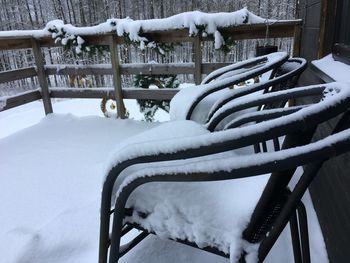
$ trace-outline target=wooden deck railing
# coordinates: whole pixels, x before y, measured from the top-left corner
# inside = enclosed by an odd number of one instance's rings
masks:
[[[41,50],[42,47],[50,47],[57,46],[50,35],[37,39],[28,34],[14,37],[0,37],[0,50],[8,50],[32,48],[36,67],[32,67],[0,72],[0,83],[8,82],[37,76],[40,89],[5,98],[0,98],[0,112],[5,110],[42,98],[46,114],[53,112],[50,98],[115,98],[118,106],[118,115],[123,118],[125,110],[122,98],[133,99],[153,99],[158,100],[171,99],[176,93],[178,89],[160,89],[156,90],[132,88],[122,89],[121,75],[144,74],[164,75],[171,74],[193,74],[196,85],[201,82],[202,76],[229,63],[202,63],[201,41],[211,41],[211,39],[203,37],[190,37],[187,28],[182,30],[158,31],[144,33],[144,37],[160,43],[175,42],[189,42],[193,43],[194,62],[179,64],[148,64],[144,63],[132,64],[120,64],[116,46],[124,43],[124,39],[114,34],[81,35],[90,45],[109,45],[111,53],[111,65],[64,66],[58,65],[45,65]],[[56,88],[49,88],[47,79],[48,75],[113,75],[113,88],[90,88],[86,89]],[[269,25],[269,38],[293,38],[293,56],[299,56],[301,29],[302,20],[294,20],[292,21],[282,21]],[[255,39],[264,39],[266,35],[266,24],[254,24],[252,25],[244,25],[220,29],[221,34],[234,40]]]

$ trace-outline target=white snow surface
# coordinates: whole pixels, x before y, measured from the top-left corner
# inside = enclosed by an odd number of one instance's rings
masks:
[[[40,30],[22,30],[6,31],[0,32],[0,37],[27,36],[33,36],[38,38],[52,35],[48,30],[52,28],[64,28],[65,31],[71,35],[80,35],[78,36],[106,33],[116,31],[119,36],[123,36],[124,32],[130,34],[130,40],[140,41],[139,33],[142,27],[142,32],[149,32],[161,30],[181,29],[188,28],[190,35],[195,34],[198,32],[196,25],[206,25],[206,32],[213,34],[217,31],[217,28],[240,25],[245,23],[249,24],[264,23],[266,19],[256,16],[245,8],[232,12],[208,13],[197,11],[185,12],[167,18],[143,20],[134,20],[130,18],[117,19],[113,18],[109,19],[105,22],[95,26],[83,27],[76,27],[70,24],[66,24],[61,20],[53,20],[47,23],[44,29]]]
[[[101,184],[105,174],[105,158],[131,142],[141,147],[145,137],[152,141],[160,137],[207,136],[207,130],[191,121],[178,121],[176,129],[173,123],[148,123],[131,120],[123,120],[109,119],[96,116],[78,117],[67,114],[53,114],[44,118],[37,124],[14,133],[21,125],[26,126],[22,121],[30,117],[33,121],[44,115],[40,103],[32,103],[14,109],[0,114],[0,127],[14,126],[13,130],[8,129],[7,137],[0,139],[0,165],[2,172],[0,176],[0,206],[2,213],[0,220],[0,251],[3,263],[23,262],[97,262],[98,248],[99,214]],[[129,204],[145,209],[155,209],[144,224],[151,226],[152,222],[163,220],[164,224],[158,226],[157,232],[163,237],[168,236],[175,232],[179,234],[191,233],[193,239],[199,242],[208,238],[215,242],[221,241],[215,238],[222,234],[224,240],[233,240],[246,222],[249,212],[266,180],[266,175],[251,179],[243,179],[227,182],[189,184],[154,183],[139,188],[129,200]],[[149,237],[124,257],[121,262],[139,263],[144,262],[160,263],[191,262],[197,263],[228,262],[228,260],[183,245],[153,237]],[[304,198],[308,211],[311,242],[311,250],[312,262],[328,262],[322,236],[308,193]],[[82,116],[85,109],[88,114],[99,115],[99,108],[95,100],[65,100],[54,103],[54,108],[63,111],[69,109]],[[287,228],[270,253],[266,262],[293,262],[289,233]],[[213,212],[223,213],[227,216],[214,219],[209,211],[203,211],[198,202],[210,206]],[[149,191],[150,195],[141,200],[136,196]],[[246,214],[245,218],[239,217],[234,221],[229,220],[240,213]],[[249,196],[249,203],[242,202],[242,196]],[[147,167],[154,172],[165,167]],[[197,225],[187,220],[192,218],[198,219]],[[204,216],[210,216],[213,222],[203,220]],[[232,253],[242,245],[238,243],[236,247],[231,247]],[[219,223],[228,223],[232,224],[224,227]],[[208,227],[208,233],[203,231],[202,227]],[[175,215],[174,211],[178,212],[173,218],[166,215]],[[198,168],[195,163],[187,163]],[[170,130],[170,135],[163,135]],[[154,199],[160,200],[155,205]],[[194,205],[190,210],[189,204]],[[139,176],[133,172],[132,176]],[[124,141],[128,138],[129,143]]]
[[[350,82],[350,65],[334,60],[332,54],[330,54],[320,59],[312,61],[312,65],[313,64],[322,71],[336,81],[345,82]]]

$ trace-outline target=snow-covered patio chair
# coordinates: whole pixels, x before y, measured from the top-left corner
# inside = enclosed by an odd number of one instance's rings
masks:
[[[264,56],[236,63],[217,70],[208,75],[203,81],[199,87],[195,86],[181,90],[171,101],[170,106],[170,115],[172,120],[193,120],[200,123],[207,123],[217,110],[229,101],[243,96],[260,94],[281,89],[294,88],[300,75],[305,69],[307,65],[306,60],[301,58],[292,58],[287,60],[286,52],[278,52]],[[259,82],[251,85],[244,84],[246,80],[259,78]],[[237,85],[241,86],[233,89]]]
[[[325,85],[303,87],[263,94],[258,97],[251,96],[242,101],[231,102],[231,108],[241,108],[253,106],[260,106],[306,96],[318,96],[322,98],[318,103],[291,108],[271,109],[240,118],[231,129],[210,133],[200,125],[193,122],[171,122],[129,139],[117,148],[109,160],[102,195],[101,206],[100,249],[99,262],[116,262],[126,253],[151,233],[211,252],[226,257],[230,257],[232,262],[242,260],[262,262],[289,221],[291,226],[293,249],[296,262],[310,262],[306,218],[306,214],[300,200],[309,185],[325,161],[330,158],[350,150],[350,85],[334,83]],[[251,147],[263,141],[268,141],[277,138],[284,138],[283,145],[274,148],[265,153],[238,155],[236,150],[245,147]],[[319,124],[343,113],[333,133],[315,142],[310,143],[316,128]],[[121,237],[133,228],[141,229],[141,233],[135,239],[123,246],[119,246]],[[295,175],[296,167],[306,165],[302,175],[293,189],[289,189],[288,184]]]

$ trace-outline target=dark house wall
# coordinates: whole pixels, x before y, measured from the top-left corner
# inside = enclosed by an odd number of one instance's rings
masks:
[[[310,191],[323,233],[330,262],[335,263],[350,262],[350,154],[346,154],[325,163],[320,173],[312,183],[310,187]],[[305,58],[309,61],[316,59],[330,53],[335,37],[335,33],[336,1],[316,0],[301,0],[300,7],[300,16],[304,21],[301,43],[301,56]],[[300,85],[308,85],[323,82],[317,73],[316,74],[309,66],[300,79]],[[326,123],[319,128],[316,134],[316,138],[324,133],[328,133],[334,128],[335,121],[331,121]],[[350,0],[341,0],[348,3]],[[350,35],[350,31],[346,33]]]
[[[304,23],[303,24],[301,41],[300,56],[304,58],[309,62],[315,59],[317,59],[318,55],[319,46],[320,26],[320,17],[322,6],[321,0],[301,0],[299,7],[299,17],[303,19]],[[311,71],[309,66],[301,77],[299,83],[301,85],[305,85],[313,83],[319,83],[319,80]]]

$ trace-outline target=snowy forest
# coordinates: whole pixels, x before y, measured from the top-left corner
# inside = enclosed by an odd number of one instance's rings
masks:
[[[137,0],[133,1],[119,0],[49,0],[45,1],[35,0],[0,0],[1,4],[0,17],[0,30],[27,30],[44,28],[47,22],[55,19],[59,19],[76,26],[87,26],[99,24],[110,18],[122,18],[129,17],[135,20],[141,19],[164,18],[183,12],[197,10],[205,12],[231,12],[246,7],[252,12],[264,18],[281,20],[294,19],[296,15],[296,0],[263,0],[246,2],[241,0],[193,0],[189,1],[169,0],[165,1],[157,0]],[[276,44],[280,50],[291,51],[291,39],[273,39],[267,40],[261,39],[259,40],[250,40],[236,41],[231,49],[227,52],[215,50],[212,42],[205,42],[202,48],[203,62],[232,62],[254,56],[256,44]],[[136,48],[126,45],[118,45],[121,63],[183,63],[192,61],[191,43],[183,43],[164,55],[148,50],[142,52]],[[72,52],[65,50],[61,47],[43,48],[46,64],[73,64],[77,65],[98,64],[110,64],[109,52],[85,55],[78,57]],[[71,77],[55,76],[49,78],[49,85],[56,87],[102,87],[111,86],[111,76],[75,76]],[[34,65],[31,50],[0,51],[0,72]],[[0,95],[11,95],[23,91],[35,88],[36,79],[28,79],[13,82],[12,85],[0,84]],[[122,82],[125,87],[135,85],[135,76],[123,76]],[[178,76],[180,82],[193,82],[192,76]]]

